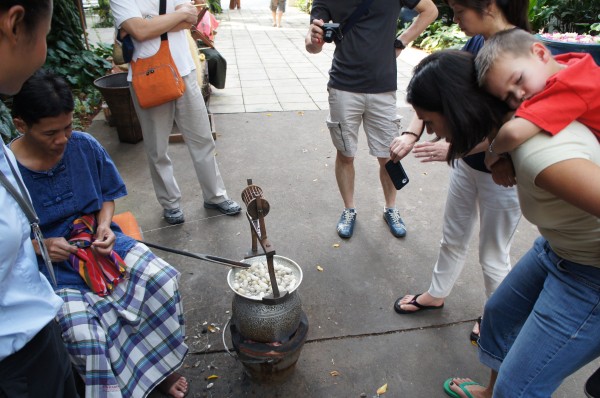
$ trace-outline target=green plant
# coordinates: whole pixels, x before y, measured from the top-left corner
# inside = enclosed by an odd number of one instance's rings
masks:
[[[588,32],[593,24],[597,22],[600,17],[600,2],[597,0],[530,0],[529,7],[529,17],[534,31],[542,30],[549,32],[569,32],[584,33]]]
[[[312,0],[296,0],[296,2],[295,6],[304,12],[309,13],[312,7]]]
[[[207,3],[209,7],[210,12],[214,14],[217,14],[222,12],[222,7],[220,1],[221,0],[207,0]]]
[[[85,45],[84,32],[75,3],[71,0],[55,0],[52,20],[51,31],[47,37],[48,49],[47,59],[44,67],[65,78],[70,85],[76,97],[85,102],[86,106],[79,106],[77,109],[87,113],[79,114],[74,112],[75,119],[88,120],[89,116],[88,112],[94,112],[98,109],[101,102],[101,96],[92,84],[94,80],[104,75],[112,68],[112,64],[106,60],[107,55],[112,54],[112,47],[102,44],[92,47],[88,50]]]
[[[109,0],[98,0],[98,7],[96,11],[99,17],[99,21],[93,26],[98,28],[113,27],[114,25],[114,19],[111,12],[110,8],[110,4]]]
[[[428,52],[432,52],[443,49],[454,48],[460,48],[465,44],[468,38],[466,36],[460,29],[457,24],[447,25],[443,20],[439,19],[431,24],[423,33],[422,35],[413,42],[413,45],[422,49]]]
[[[15,127],[13,123],[11,114],[9,108],[3,103],[5,102],[0,101],[0,133],[5,144],[9,142],[19,134]]]

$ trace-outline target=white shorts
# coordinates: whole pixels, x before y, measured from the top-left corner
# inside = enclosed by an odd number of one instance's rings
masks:
[[[384,158],[389,157],[391,141],[399,134],[401,116],[397,115],[396,100],[396,91],[375,94],[355,93],[336,89],[328,87],[330,112],[327,121],[327,125],[330,131],[332,141],[337,150],[347,157],[354,157],[357,151],[358,133],[361,122],[366,133],[370,154],[377,157]]]

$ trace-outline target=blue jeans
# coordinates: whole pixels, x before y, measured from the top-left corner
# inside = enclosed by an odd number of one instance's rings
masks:
[[[479,358],[483,364],[499,372],[493,396],[505,398],[528,397],[550,397],[565,378],[600,355],[600,269],[567,261],[559,257],[553,252],[545,239],[539,237],[532,247],[519,261],[486,303],[481,330]]]

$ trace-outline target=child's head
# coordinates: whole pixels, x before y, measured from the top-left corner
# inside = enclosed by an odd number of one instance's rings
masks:
[[[479,84],[492,94],[506,102],[511,108],[516,109],[522,101],[544,90],[548,78],[557,72],[557,65],[548,49],[531,34],[519,29],[512,29],[500,32],[488,39],[478,54],[475,62]]]

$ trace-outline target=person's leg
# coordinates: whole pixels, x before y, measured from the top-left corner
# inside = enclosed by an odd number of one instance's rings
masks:
[[[207,111],[201,91],[197,83],[196,73],[191,73],[183,77],[186,85],[186,90],[183,96],[176,101],[176,108],[175,119],[187,146],[202,190],[203,198],[206,203],[217,204],[229,199],[215,157],[215,146],[210,127]]]
[[[282,19],[283,13],[282,11],[278,11],[277,16],[277,27],[281,27],[282,25]]]
[[[272,26],[275,27],[277,26],[277,22],[276,11],[272,11],[272,19],[273,21]]]
[[[61,289],[59,294],[65,303],[58,315],[63,337],[73,362],[81,374],[85,376],[87,396],[130,397],[145,396],[156,387],[164,391],[184,391],[185,379],[175,371],[181,367],[188,350],[184,340],[185,333],[183,308],[178,286],[179,272],[163,260],[157,257],[143,244],[137,243],[124,258],[129,278],[116,286],[109,296],[101,297],[91,293],[84,294],[74,289]]]
[[[354,157],[349,157],[345,156],[338,150],[336,155],[335,168],[335,175],[338,186],[345,208],[355,208],[354,199],[354,184],[355,178]]]
[[[438,257],[433,269],[431,285],[426,293],[422,294],[416,299],[420,305],[437,306],[444,304],[444,300],[450,293],[464,266],[470,240],[472,236],[477,216],[477,189],[473,176],[474,170],[460,159],[455,166],[450,169],[449,184],[442,224],[442,237]],[[401,308],[408,311],[417,311],[417,307],[408,304],[414,297],[414,295],[407,295],[400,300]]]
[[[352,93],[328,87],[330,111],[326,122],[329,129],[332,141],[337,151],[335,166],[336,181],[344,204],[344,211],[337,226],[339,237],[348,238],[352,236],[356,216],[354,200],[354,179],[355,175],[354,164],[354,156],[356,152],[358,139],[358,131],[364,111],[364,94]]]
[[[389,161],[389,151],[390,145],[393,139],[398,136],[400,127],[400,118],[397,114],[396,99],[396,92],[388,92],[377,94],[369,94],[363,123],[366,134],[371,155],[377,156],[379,165],[379,177],[384,195],[384,201],[385,205],[384,210],[383,217],[392,233],[395,237],[404,237],[406,234],[406,227],[400,216],[400,213],[396,207],[396,202],[397,192],[384,165]]]
[[[600,355],[600,342],[597,337],[600,326],[600,268],[576,264],[560,259],[544,240],[537,240],[535,246],[536,252],[535,267],[542,269],[537,272],[520,261],[508,275],[489,301],[494,300],[501,290],[501,296],[495,301],[496,307],[490,307],[496,314],[490,318],[497,336],[511,336],[511,331],[518,333],[514,339],[505,341],[506,354],[502,360],[495,388],[495,397],[550,397],[565,378]],[[492,355],[496,354],[498,344],[487,344],[486,327],[488,306],[486,306],[480,341],[485,341]],[[544,273],[547,277],[538,279],[531,289],[531,274]],[[503,305],[497,306],[500,300],[504,301]],[[529,309],[529,313],[524,313],[524,309]],[[483,357],[489,360],[490,354]]]
[[[478,189],[480,217],[479,246],[479,261],[482,268],[486,297],[490,297],[511,269],[510,252],[510,247],[520,219],[521,214],[516,187],[503,187],[495,183],[489,173],[473,172]],[[480,332],[480,319],[474,325],[470,338],[475,345]]]
[[[269,7],[271,11],[272,15],[272,22],[273,20],[272,26],[275,27],[277,26],[276,12],[277,10],[277,1],[279,0],[271,0],[270,3]]]
[[[510,247],[520,219],[521,214],[516,187],[505,188],[495,183],[490,174],[481,172],[474,172],[479,194],[480,224],[479,241],[479,259],[483,272],[486,295],[490,297],[511,269],[510,252]]]
[[[151,177],[155,192],[158,201],[164,209],[175,209],[180,207],[181,192],[175,179],[173,171],[173,164],[167,152],[168,146],[169,135],[172,130],[175,111],[175,104],[171,102],[156,107],[145,109],[140,107],[133,88],[130,88],[131,95],[143,134],[143,142],[147,156]]]

